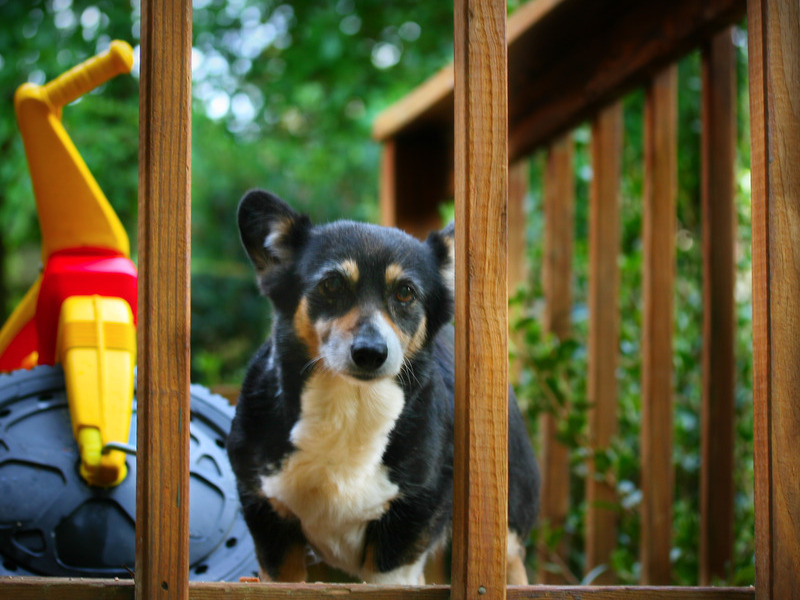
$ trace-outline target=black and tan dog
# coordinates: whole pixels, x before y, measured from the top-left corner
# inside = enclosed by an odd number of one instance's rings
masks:
[[[262,580],[303,581],[309,553],[370,583],[420,584],[426,558],[448,542],[452,513],[454,367],[453,362],[453,227],[432,235],[423,243],[395,229],[345,221],[316,226],[271,194],[258,190],[247,193],[239,205],[238,220],[242,242],[255,268],[259,287],[274,305],[272,335],[250,363],[228,441],[228,453],[236,475],[243,510],[257,550]],[[523,545],[538,511],[539,474],[520,412],[512,396],[509,408],[509,583],[526,583]]]

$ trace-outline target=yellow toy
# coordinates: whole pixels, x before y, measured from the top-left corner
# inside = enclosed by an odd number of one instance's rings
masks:
[[[116,40],[106,52],[90,59],[43,86],[28,83],[19,87],[15,95],[15,108],[33,184],[42,236],[42,258],[44,270],[0,331],[0,372],[37,365],[62,363],[66,382],[73,430],[80,451],[82,476],[92,485],[106,486],[119,484],[126,475],[125,454],[117,450],[103,451],[111,443],[127,444],[131,419],[136,348],[136,269],[129,257],[130,247],[125,230],[61,123],[61,108],[115,76],[130,71],[134,60],[130,45]]]

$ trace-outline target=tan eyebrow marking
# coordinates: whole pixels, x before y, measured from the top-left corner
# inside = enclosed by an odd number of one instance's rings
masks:
[[[358,282],[360,274],[358,266],[356,262],[352,259],[348,259],[344,261],[339,265],[342,272],[354,283]]]
[[[387,285],[389,285],[400,279],[405,273],[403,269],[400,265],[396,263],[391,263],[386,269],[385,274],[385,278]]]

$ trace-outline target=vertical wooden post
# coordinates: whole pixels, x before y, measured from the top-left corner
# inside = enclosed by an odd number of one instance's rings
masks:
[[[455,599],[503,600],[505,596],[507,516],[507,411],[508,393],[507,314],[507,181],[508,175],[506,9],[505,2],[485,2],[477,0],[456,0],[454,8],[455,65],[456,307],[456,392],[452,593]]]
[[[526,159],[522,159],[510,165],[508,179],[508,286],[509,294],[513,294],[516,290],[518,285],[526,280],[528,271],[526,231],[527,231],[527,217],[524,202],[528,189],[530,173],[530,162]]]
[[[602,451],[608,448],[617,431],[617,382],[616,375],[619,347],[619,276],[620,226],[619,204],[623,133],[623,111],[621,103],[616,103],[598,113],[592,124],[591,150],[593,174],[591,186],[589,244],[590,254],[589,289],[588,398],[592,406],[589,416],[589,432],[593,452]],[[609,565],[617,537],[616,486],[598,474],[593,456],[589,462],[587,488],[586,570],[589,571],[601,565]],[[598,584],[614,584],[613,573],[609,570],[593,581]]]
[[[440,227],[439,204],[453,197],[453,149],[448,145],[449,139],[437,132],[391,138],[384,141],[381,163],[380,194],[381,218],[384,225],[398,227],[424,240],[431,231]]]
[[[542,272],[545,299],[544,330],[563,339],[570,335],[572,302],[572,258],[575,196],[574,189],[573,156],[573,143],[571,134],[565,134],[550,146],[544,181],[544,254]],[[557,423],[554,415],[545,413],[540,420],[542,484],[540,521],[552,530],[564,528],[569,507],[569,450],[556,438]],[[543,554],[540,561],[539,582],[553,584],[569,582],[569,578],[546,567],[548,556]],[[565,536],[556,551],[564,565],[567,552],[567,540]]]
[[[526,158],[509,165],[508,194],[508,290],[509,296],[515,294],[520,284],[527,280],[528,272],[527,247],[527,215],[524,203],[528,191],[530,172],[530,162]],[[512,383],[518,379],[522,366],[521,360],[515,360],[510,363],[509,377]],[[518,350],[522,347],[524,342],[522,332],[513,336],[512,342]],[[511,315],[512,322],[522,313],[518,305]]]
[[[669,584],[671,577],[670,560],[674,474],[672,463],[673,429],[672,339],[673,329],[673,288],[675,265],[676,204],[677,186],[677,67],[673,65],[656,75],[648,88],[645,109],[645,161],[643,242],[644,246],[642,373],[642,478],[641,542],[642,584]]]
[[[702,143],[702,192],[704,275],[703,384],[702,422],[700,584],[707,585],[715,578],[724,578],[733,553],[734,463],[734,400],[735,366],[734,247],[736,219],[734,205],[734,172],[736,141],[736,95],[735,56],[731,30],[727,29],[711,39],[703,50]]]
[[[380,191],[379,195],[381,218],[381,225],[389,227],[397,227],[397,160],[396,143],[394,139],[388,139],[383,143],[382,148],[380,171]]]
[[[189,535],[189,332],[191,73],[192,6],[190,0],[163,1],[147,0],[142,3],[142,20],[139,164],[139,262],[138,379],[136,560],[135,573],[137,600],[188,599]]]
[[[800,599],[800,498],[798,494],[800,422],[800,249],[800,111],[797,106],[800,87],[800,3],[778,0],[748,0],[749,69],[750,77],[753,268],[754,427],[756,526],[756,591],[758,600]]]

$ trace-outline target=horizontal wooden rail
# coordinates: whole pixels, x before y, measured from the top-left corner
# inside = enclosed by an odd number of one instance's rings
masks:
[[[743,19],[747,0],[537,0],[522,5],[508,20],[508,97],[509,161],[515,162],[574,127],[637,86],[645,85],[657,72],[705,42],[710,36]],[[454,123],[453,65],[449,66],[381,113],[373,123],[373,138],[384,143],[381,185],[383,222],[422,237],[438,223],[437,204],[453,197],[454,158],[452,154]]]
[[[699,45],[712,34],[741,19],[746,9],[746,0],[592,0],[539,0],[522,5],[508,21],[509,118],[509,151],[512,162],[558,134],[568,130],[629,90],[644,83],[659,70]],[[374,122],[373,136],[380,141],[439,129],[443,133],[453,129],[453,67],[449,66],[379,115]]]
[[[193,600],[241,600],[259,598],[302,600],[317,600],[325,598],[360,600],[446,600],[450,598],[450,586],[419,586],[405,587],[358,584],[272,584],[206,583],[194,582],[189,584],[189,597]],[[753,600],[755,596],[754,588],[610,586],[606,587],[510,586],[507,591],[507,600],[724,600]],[[82,600],[86,598],[105,600],[132,600],[134,596],[134,583],[130,580],[73,579],[23,577],[0,578],[0,598],[19,600]]]

